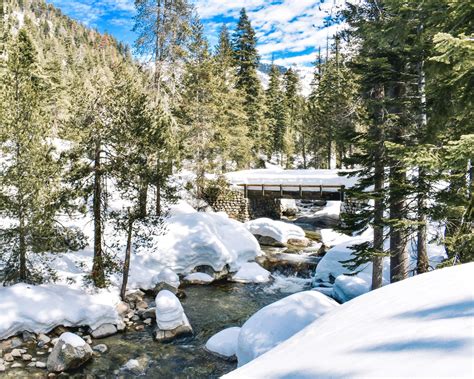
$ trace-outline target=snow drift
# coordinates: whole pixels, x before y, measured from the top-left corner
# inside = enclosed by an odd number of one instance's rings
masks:
[[[334,309],[285,342],[246,365],[228,374],[224,378],[284,378],[413,377],[462,377],[469,378],[473,377],[474,329],[474,302],[472,284],[474,273],[474,263],[437,270],[389,285],[359,297]]]

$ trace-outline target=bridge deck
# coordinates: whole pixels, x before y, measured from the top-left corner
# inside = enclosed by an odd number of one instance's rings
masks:
[[[239,187],[243,189],[245,198],[256,198],[263,197],[279,199],[283,198],[286,199],[321,200],[329,200],[344,201],[344,185],[302,185],[282,184],[278,185],[274,184],[238,184]]]

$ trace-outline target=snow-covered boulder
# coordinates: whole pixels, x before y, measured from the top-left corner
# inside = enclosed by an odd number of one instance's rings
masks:
[[[189,274],[198,266],[209,266],[218,272],[228,266],[232,272],[237,271],[242,263],[252,260],[261,254],[260,246],[254,236],[240,222],[230,219],[225,214],[195,212],[178,214],[170,217],[166,222],[164,234],[153,238],[151,250],[148,246],[137,250],[131,265],[131,278],[149,278],[166,267],[178,274]]]
[[[304,243],[304,245],[308,245],[309,241],[306,239],[304,230],[299,226],[281,221],[277,221],[267,218],[262,218],[254,220],[245,223],[245,227],[255,236],[258,238],[261,244],[265,244],[273,246],[286,246],[291,243],[298,244]]]
[[[261,309],[247,320],[242,327],[238,339],[237,355],[239,367],[258,357],[292,336],[323,315],[339,306],[334,300],[316,291],[306,291],[291,295],[267,306]]]
[[[269,281],[271,277],[271,273],[267,270],[262,267],[256,262],[248,262],[243,264],[236,274],[232,275],[232,281],[242,283],[265,283]]]
[[[333,288],[332,297],[341,302],[342,303],[346,302],[356,297],[364,294],[370,291],[371,287],[371,276],[363,273],[353,276],[341,275],[336,278]]]
[[[280,199],[280,207],[281,211],[284,216],[295,216],[298,212],[299,210],[294,199]]]
[[[236,357],[237,350],[238,338],[241,328],[239,327],[231,327],[221,331],[210,338],[207,342],[205,346],[207,350],[219,356],[227,359],[231,359]]]
[[[198,272],[187,275],[184,279],[184,281],[190,284],[209,284],[213,282],[214,278],[208,274],[199,272]]]
[[[474,348],[474,337],[472,332],[474,327],[474,304],[471,280],[474,276],[474,263],[461,265],[437,270],[389,285],[361,296],[336,308],[272,350],[224,377],[228,379],[235,378],[347,378],[351,377],[368,378],[394,377],[401,378],[426,377],[471,378],[473,373],[472,359]]]
[[[92,358],[93,352],[89,344],[87,344],[80,336],[67,332],[61,335],[49,356],[47,362],[47,369],[51,372],[60,372],[80,367],[90,359]]]
[[[180,280],[178,275],[174,271],[169,268],[164,268],[164,269],[154,276],[153,275],[152,281],[155,293],[157,293],[164,289],[166,289],[172,292],[176,293],[180,285]]]
[[[63,285],[50,284],[37,286],[20,283],[9,287],[0,287],[0,341],[25,330],[36,333],[46,333],[59,325],[76,327],[81,326],[88,326],[93,330],[106,323],[117,324],[120,319],[115,306],[120,302],[118,294],[102,291],[96,294],[90,294],[78,289],[73,289]]]
[[[156,332],[156,339],[161,341],[170,340],[180,335],[192,333],[192,329],[179,300],[173,293],[167,290],[163,290],[158,293],[155,300],[156,306],[155,313],[156,311],[156,320],[158,328]]]

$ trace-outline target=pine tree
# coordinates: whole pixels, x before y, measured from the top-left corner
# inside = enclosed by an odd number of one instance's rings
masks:
[[[51,143],[52,134],[49,125],[49,115],[47,111],[47,100],[50,94],[47,81],[37,61],[37,53],[26,29],[21,29],[8,52],[7,71],[2,77],[5,81],[0,96],[7,106],[2,108],[2,118],[0,132],[0,147],[3,159],[1,163],[0,178],[0,215],[11,220],[10,224],[0,229],[2,240],[0,255],[5,266],[5,281],[39,282],[53,278],[54,272],[42,272],[36,253],[51,252],[63,252],[81,247],[79,236],[59,223],[58,212],[70,208],[69,197],[61,182],[61,165]]]
[[[256,46],[257,44],[256,34],[247,15],[245,8],[240,11],[240,17],[235,31],[233,37],[234,58],[237,69],[237,75],[238,79],[237,83],[238,89],[242,90],[245,94],[245,110],[247,115],[249,136],[254,144],[253,148],[254,154],[264,151],[268,151],[267,140],[267,129],[264,120],[263,97],[263,90],[257,74],[257,70],[259,63],[259,58]]]

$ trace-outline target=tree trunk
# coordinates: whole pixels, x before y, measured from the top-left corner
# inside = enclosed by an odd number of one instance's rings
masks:
[[[102,240],[102,224],[101,211],[102,189],[102,178],[101,155],[101,143],[97,139],[95,148],[94,169],[94,182],[93,205],[94,229],[94,255],[92,273],[92,279],[95,286],[101,288],[105,287],[105,277],[103,261]]]
[[[20,262],[19,273],[19,279],[22,283],[27,281],[27,275],[26,252],[26,243],[25,222],[22,210],[19,217],[19,258]]]
[[[373,265],[372,282],[372,290],[382,287],[383,281],[383,265],[384,239],[383,223],[384,207],[384,196],[383,194],[385,178],[384,169],[384,134],[383,130],[384,116],[383,100],[385,96],[384,86],[379,84],[374,91],[374,97],[379,103],[377,111],[375,115],[376,120],[375,130],[374,130],[377,143],[376,150],[374,156],[374,191],[375,195],[374,204],[374,232],[373,247],[375,255],[372,260]]]
[[[146,180],[142,180],[139,191],[139,196],[138,200],[139,206],[139,217],[144,219],[147,215],[147,211],[148,191],[148,183]]]
[[[125,301],[126,288],[127,288],[129,272],[130,264],[131,251],[132,239],[133,221],[129,219],[129,224],[127,232],[127,243],[126,247],[125,258],[123,266],[123,276],[120,295],[122,300]]]
[[[391,283],[405,279],[408,277],[408,255],[406,247],[406,231],[402,225],[391,224],[390,229],[390,265]],[[390,168],[390,218],[392,222],[397,223],[401,220],[405,219],[405,198],[402,189],[406,181],[406,172],[401,168],[397,166],[401,162],[393,162]]]
[[[303,131],[302,136],[302,148],[303,164],[303,168],[306,169],[307,169],[307,165],[306,148],[305,134]]]

